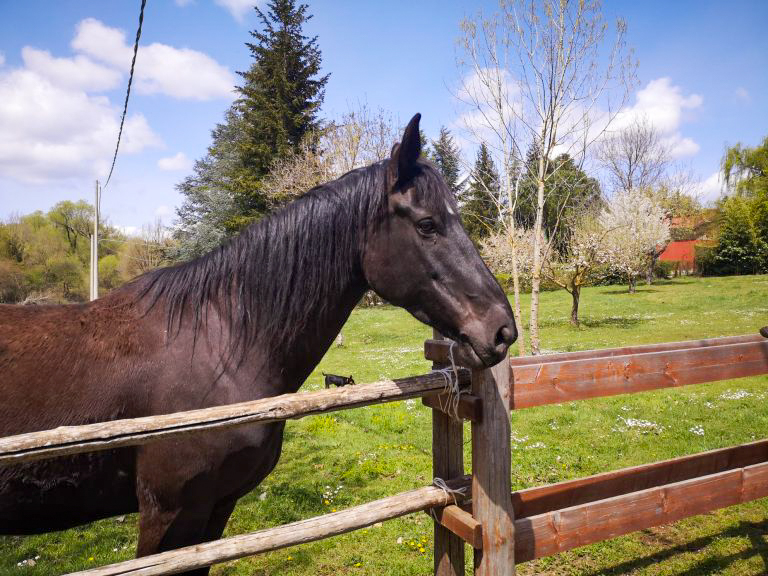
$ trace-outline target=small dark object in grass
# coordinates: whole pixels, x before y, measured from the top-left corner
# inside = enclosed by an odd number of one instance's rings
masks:
[[[763,337],[768,338],[768,326],[767,326],[760,328],[759,332]]]
[[[329,388],[333,385],[339,387],[350,385],[354,385],[356,383],[351,375],[348,377],[330,374],[322,373],[325,378],[325,389]]]

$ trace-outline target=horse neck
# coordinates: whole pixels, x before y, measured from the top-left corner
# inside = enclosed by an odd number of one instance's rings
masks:
[[[268,309],[251,298],[250,303],[258,305],[248,313],[256,320],[257,335],[252,340],[259,350],[267,351],[270,372],[280,372],[285,392],[295,391],[318,364],[367,288],[362,271],[362,213],[356,220],[340,213],[347,207],[345,198],[329,193],[330,199],[319,196],[305,198],[247,231],[252,237],[243,237],[239,261],[255,262],[250,269],[251,277],[241,275],[240,282],[262,294],[278,295],[274,308]]]

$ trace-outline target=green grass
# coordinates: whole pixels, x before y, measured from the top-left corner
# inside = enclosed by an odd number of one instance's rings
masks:
[[[767,376],[539,408],[513,413],[513,488],[529,487],[768,437]],[[415,400],[330,414],[288,422],[284,452],[276,470],[259,488],[241,500],[225,532],[230,535],[261,529],[361,503],[431,483],[431,423],[429,410]],[[574,329],[567,323],[571,298],[563,291],[542,294],[541,345],[548,351],[565,351],[752,333],[768,322],[768,276],[672,280],[640,289],[632,296],[617,286],[588,288],[582,296],[582,328]],[[747,575],[768,573],[768,498],[627,536],[520,566],[520,574],[595,575],[602,574]],[[216,566],[214,575],[422,575],[432,573],[431,521],[425,514],[416,514],[336,538]],[[321,371],[355,376],[357,383],[423,373],[430,367],[422,355],[422,342],[431,332],[398,308],[355,310],[344,331],[345,347],[332,349],[303,388],[321,388]],[[136,541],[136,515],[122,519],[110,519],[72,530],[40,536],[0,538],[0,574],[53,575],[131,558]],[[653,425],[645,428],[628,426],[625,419],[647,420]],[[35,566],[17,567],[17,563],[39,555]]]

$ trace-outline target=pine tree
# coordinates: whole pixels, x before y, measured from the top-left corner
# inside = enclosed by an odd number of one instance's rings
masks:
[[[270,208],[260,192],[261,179],[268,173],[274,159],[299,151],[300,143],[306,134],[319,128],[318,112],[324,97],[324,88],[330,75],[319,76],[322,59],[316,37],[309,38],[303,35],[302,27],[311,17],[307,12],[308,6],[304,4],[296,5],[296,0],[270,0],[266,13],[255,7],[263,28],[251,33],[256,42],[247,44],[254,61],[248,71],[238,73],[244,78],[244,85],[238,89],[240,96],[235,104],[239,110],[244,130],[243,138],[239,142],[240,165],[234,177],[236,203],[246,219],[260,217]]]
[[[441,127],[439,136],[437,140],[433,142],[433,158],[450,190],[458,197],[461,191],[461,184],[459,180],[460,172],[460,156],[459,150],[454,141],[452,136],[447,128]]]
[[[212,141],[205,156],[195,163],[193,173],[176,186],[186,199],[177,213],[180,219],[174,236],[180,241],[176,259],[188,259],[208,251],[255,219],[275,209],[275,202],[262,187],[262,182],[276,160],[299,151],[303,138],[320,127],[317,114],[323,98],[328,75],[319,77],[321,56],[316,37],[309,39],[302,34],[302,25],[311,18],[305,5],[296,6],[295,0],[271,0],[265,13],[256,7],[263,30],[250,32],[257,42],[247,44],[254,59],[249,71],[240,73],[244,81],[243,86],[237,88],[240,96],[227,111],[224,121],[212,130]]]
[[[470,238],[476,243],[489,235],[499,227],[499,214],[500,182],[499,175],[488,149],[485,143],[481,143],[471,177],[471,181],[468,188],[461,198],[461,206],[462,222]]]

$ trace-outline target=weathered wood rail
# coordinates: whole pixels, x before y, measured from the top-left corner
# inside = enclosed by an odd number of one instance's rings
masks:
[[[321,413],[419,397],[433,410],[433,473],[446,481],[446,489],[429,486],[315,518],[81,572],[90,576],[143,576],[172,574],[242,557],[330,537],[413,512],[429,511],[435,519],[435,575],[444,576],[464,575],[465,541],[473,548],[475,574],[485,576],[515,575],[515,564],[727,506],[768,496],[768,440],[702,453],[515,492],[510,492],[511,456],[508,410],[764,374],[768,374],[768,341],[758,335],[742,336],[510,359],[489,370],[471,372],[460,368],[457,375],[464,390],[455,419],[443,412],[445,377],[436,373],[397,380],[290,395],[180,413],[60,428],[0,439],[0,465],[142,444],[183,434],[297,418]],[[446,362],[449,344],[437,337],[425,343],[425,355],[439,367]],[[472,476],[464,476],[462,419],[472,422]],[[768,339],[768,328],[760,331]]]

